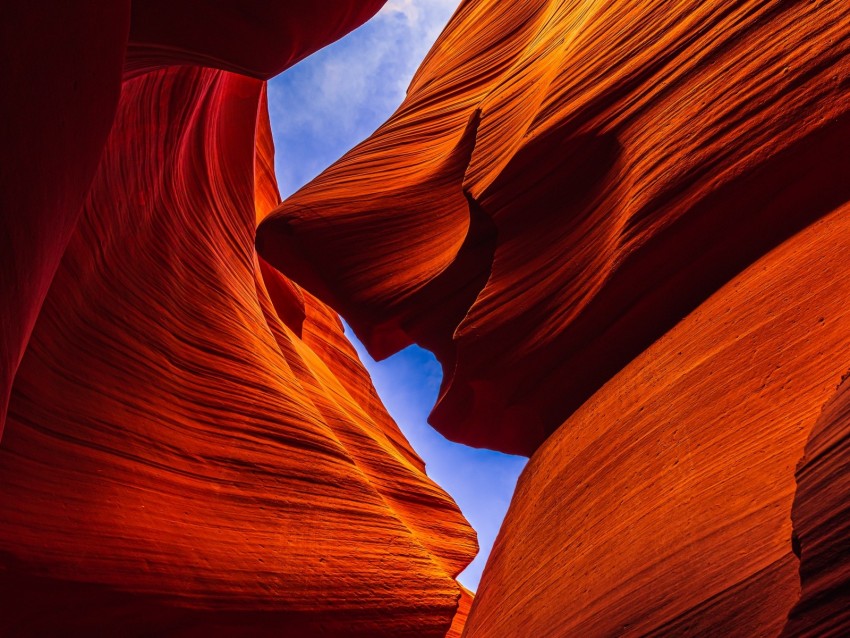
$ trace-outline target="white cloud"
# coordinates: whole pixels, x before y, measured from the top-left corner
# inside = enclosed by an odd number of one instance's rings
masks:
[[[458,0],[390,0],[377,15],[364,26],[271,81],[269,87],[270,109],[278,152],[278,174],[283,194],[290,193],[369,134],[392,113],[402,101],[411,78],[456,7]]]
[[[420,18],[421,14],[419,3],[415,0],[389,0],[379,12],[378,15],[379,20],[385,14],[401,14],[406,18],[409,24],[413,25],[417,24]]]

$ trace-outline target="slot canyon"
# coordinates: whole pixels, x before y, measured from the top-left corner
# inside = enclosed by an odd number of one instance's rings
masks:
[[[0,8],[3,164],[0,187],[0,636],[258,636],[364,638],[842,637],[850,635],[850,286],[842,273],[850,258],[850,4],[845,0],[461,0],[412,76],[400,104],[378,128],[292,194],[280,195],[278,167],[304,160],[274,141],[272,79],[393,7],[414,10],[422,0],[86,0],[34,3],[13,0]],[[378,361],[415,346],[434,354],[443,374],[428,421],[445,439],[464,446],[528,458],[474,592],[458,580],[479,550],[478,535],[447,488],[430,476],[416,444],[386,408],[359,344]]]

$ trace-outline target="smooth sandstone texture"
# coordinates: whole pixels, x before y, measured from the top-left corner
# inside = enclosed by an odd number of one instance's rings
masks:
[[[508,3],[491,0],[464,1],[416,75],[404,103],[382,128],[282,205],[259,227],[258,244],[262,256],[343,313],[375,357],[383,357],[414,341],[433,350],[443,362],[446,381],[430,421],[449,438],[466,444],[530,455],[564,420],[616,373],[748,264],[850,198],[850,98],[850,5],[841,1],[746,0],[742,2],[550,0]]]
[[[843,276],[850,239],[850,205],[845,205],[779,246],[729,282],[600,389],[534,454],[523,475],[483,575],[464,634],[468,638],[499,636],[778,636],[800,595],[799,562],[793,553],[791,508],[797,486],[793,472],[816,420],[850,361],[850,282]],[[807,590],[806,544],[833,543],[837,537],[814,541],[830,531],[805,511],[840,516],[842,509],[808,489],[806,465],[799,474],[795,524],[814,523],[798,531],[803,549],[803,592]],[[846,455],[838,454],[832,467],[846,466]]]
[[[257,258],[254,248],[255,221],[278,202],[270,171],[273,153],[261,81],[222,71],[195,67],[171,67],[126,79],[114,125],[78,225],[61,262],[16,377],[0,459],[0,633],[4,635],[141,635],[445,636],[462,592],[454,579],[476,552],[475,536],[452,500],[425,475],[422,463],[384,409],[333,312]]]
[[[850,285],[843,276],[850,237],[850,9],[845,1],[552,0],[464,2],[411,83],[407,100],[382,128],[291,199],[280,204],[262,81],[362,21],[381,3],[140,2],[81,4],[77,14],[25,12],[4,22],[8,151],[20,163],[3,175],[2,286],[11,301],[1,309],[0,420],[13,384],[0,464],[0,635],[70,635],[517,636],[846,636],[846,387],[834,388],[850,365]],[[455,441],[532,455],[474,600],[454,579],[475,552],[474,534],[386,413],[333,312],[341,311],[377,357],[416,342],[436,352],[447,374],[432,422]]]
[[[264,83],[256,79],[270,76],[365,21],[383,2],[254,3],[141,1],[130,3],[83,2],[70,7],[3,7],[3,142],[8,161],[2,170],[0,356],[0,427],[13,383],[8,423],[0,448],[0,630],[2,636],[113,635],[445,636],[460,600],[468,611],[468,595],[454,579],[477,552],[476,536],[449,496],[425,476],[425,467],[385,410],[333,311],[255,255],[255,227],[279,202]]]
[[[81,0],[71,3],[7,3],[0,11],[0,79],[4,88],[0,104],[0,142],[8,160],[0,174],[0,289],[4,302],[0,310],[0,441],[12,382],[35,321],[63,253],[75,227],[109,133],[120,93],[123,67],[125,78],[169,65],[196,64],[239,72],[265,80],[363,23],[383,5],[385,0],[289,2],[190,0]]]
[[[266,217],[258,229],[258,250],[265,259],[343,314],[376,358],[417,342],[438,354],[446,377],[430,421],[448,437],[463,443],[531,456],[475,597],[463,636],[754,636],[847,634],[843,603],[845,550],[842,496],[847,455],[838,443],[844,435],[840,400],[815,431],[796,486],[794,471],[820,412],[850,364],[850,290],[843,275],[850,234],[850,4],[834,1],[741,0],[733,3],[571,0],[513,3],[467,0],[458,10],[412,81],[406,100],[383,127]]]

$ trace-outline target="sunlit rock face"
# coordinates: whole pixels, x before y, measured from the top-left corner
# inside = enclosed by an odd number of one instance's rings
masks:
[[[385,410],[333,311],[256,255],[255,226],[278,202],[264,83],[261,79],[360,23],[382,3],[335,3],[325,18],[285,11],[290,26],[276,45],[261,33],[249,38],[255,21],[274,31],[281,25],[228,3],[167,3],[168,25],[141,15],[162,3],[134,3],[127,47],[127,11],[102,16],[120,36],[109,60],[75,59],[71,48],[56,56],[82,80],[70,92],[97,86],[91,114],[81,108],[39,104],[30,117],[23,99],[12,104],[27,118],[44,117],[60,153],[42,164],[24,162],[18,173],[32,180],[4,194],[14,200],[28,183],[43,182],[46,194],[23,199],[20,216],[4,205],[3,224],[14,229],[14,253],[3,253],[4,326],[4,378],[13,384],[0,450],[0,630],[2,636],[105,635],[446,636],[463,593],[455,578],[477,551],[475,535],[450,497],[427,477],[421,461]],[[200,32],[232,17],[242,16],[232,42]],[[69,17],[73,45],[91,26]],[[36,136],[30,154],[48,153],[50,140]],[[214,5],[217,18],[205,21],[191,12]],[[62,73],[37,79],[50,91]],[[178,26],[197,25],[182,45]],[[35,287],[15,297],[20,280]]]
[[[850,233],[850,207],[846,204],[773,250],[732,279],[595,393],[534,454],[523,476],[484,573],[467,629],[467,636],[492,636],[497,627],[519,635],[588,636],[634,635],[705,636],[778,636],[800,594],[799,562],[793,552],[792,502],[819,510],[814,516],[842,515],[843,507],[823,504],[824,495],[795,483],[795,468],[823,405],[832,397],[850,352],[850,286],[842,275]],[[816,524],[799,538],[805,558],[813,534],[825,535],[816,542],[833,548],[848,541],[840,535],[828,537],[829,527]],[[846,466],[847,456],[841,454],[830,462]]]
[[[446,635],[446,638],[461,638],[468,618],[468,614],[474,598],[474,594],[461,586],[462,592],[458,608],[449,631]]]
[[[762,255],[848,199],[848,61],[850,7],[840,2],[741,1],[736,3],[547,1],[516,2],[465,1],[415,76],[403,106],[376,133],[290,199],[259,230],[261,252],[342,311],[375,356],[384,356],[414,341],[433,349],[442,359],[447,379],[431,422],[451,439],[478,446],[529,454],[606,381],[723,284]]]
[[[432,349],[442,361],[446,379],[430,421],[445,435],[458,442],[531,456],[477,592],[463,636],[510,636],[715,635],[720,636],[847,635],[843,597],[847,561],[842,484],[848,461],[840,397],[814,425],[850,365],[850,290],[843,274],[850,237],[850,9],[846,2],[536,1],[517,3],[469,0],[461,6],[417,73],[402,106],[378,131],[279,207],[258,227],[259,254],[344,315],[376,357],[385,356],[413,342]]]

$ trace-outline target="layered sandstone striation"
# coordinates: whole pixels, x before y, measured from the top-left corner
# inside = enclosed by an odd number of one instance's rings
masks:
[[[800,594],[799,562],[793,552],[792,504],[796,494],[795,468],[822,408],[833,394],[850,351],[850,286],[841,274],[850,236],[850,206],[845,205],[761,258],[719,290],[596,392],[533,456],[523,476],[484,573],[467,628],[466,636],[605,636],[618,635],[717,636],[778,636]],[[813,494],[808,506],[841,517],[841,510]],[[800,482],[796,508],[802,507],[804,483]],[[800,536],[805,556],[811,530]],[[829,528],[816,524],[811,527],[825,534]]]
[[[850,622],[850,527],[848,512],[850,485],[848,462],[850,439],[850,384],[845,373],[842,384],[826,405],[811,432],[804,456],[797,469],[797,486],[792,513],[796,544],[795,550],[800,558],[800,578],[802,591],[782,635],[818,637],[846,635]]]
[[[415,342],[433,350],[444,365],[444,384],[430,420],[445,436],[463,443],[531,456],[473,603],[464,636],[750,635],[846,635],[843,600],[846,553],[842,473],[846,468],[844,403],[839,395],[814,424],[850,363],[850,291],[842,275],[850,234],[850,4],[835,1],[641,2],[467,0],[459,9],[413,79],[403,105],[379,130],[270,214],[257,231],[262,256],[343,314],[376,358]]]
[[[449,631],[446,635],[446,638],[461,638],[466,623],[468,619],[468,614],[474,599],[474,594],[465,588],[461,586],[462,592],[458,608]]]
[[[382,3],[332,3],[317,3],[303,11],[269,9],[292,29],[234,3],[134,3],[126,58],[127,26],[105,73],[90,65],[72,69],[103,90],[100,110],[83,114],[99,124],[94,132],[72,107],[58,122],[44,118],[61,133],[59,155],[40,165],[24,163],[19,172],[44,183],[44,194],[21,201],[41,216],[12,215],[4,200],[3,223],[15,229],[12,254],[3,253],[3,272],[33,285],[19,305],[13,281],[4,320],[4,382],[14,379],[0,451],[0,630],[3,636],[84,635],[137,635],[446,636],[461,598],[469,602],[455,578],[477,552],[475,535],[450,497],[426,476],[424,464],[385,411],[335,312],[255,254],[255,225],[280,202],[273,172],[273,147],[261,79],[360,23]],[[32,238],[37,230],[54,243],[44,247]],[[62,63],[74,67],[73,51],[63,50]],[[215,14],[201,21],[194,10],[206,7]],[[77,45],[85,30],[67,36]],[[75,151],[70,146],[79,137],[86,143]],[[233,41],[220,37],[226,25]]]
[[[400,109],[376,133],[290,199],[259,228],[259,247],[265,256],[342,312],[373,354],[380,358],[414,341],[434,350],[443,362],[446,381],[431,422],[454,441],[528,455],[608,379],[743,267],[849,198],[847,89],[850,7],[840,2],[614,2],[537,0],[518,4],[478,0],[463,3],[419,70]]]
[[[15,10],[4,29],[7,151],[19,161],[1,175],[3,190],[0,424],[9,403],[0,453],[0,629],[3,635],[99,634],[358,636],[810,636],[847,634],[847,382],[836,388],[850,368],[850,286],[843,275],[850,234],[850,5],[840,0],[795,1],[465,0],[413,79],[405,102],[377,132],[283,204],[279,201],[263,80],[365,20],[381,2],[318,2],[291,10],[284,3],[84,2],[75,11]],[[446,375],[432,423],[454,441],[531,456],[474,599],[454,580],[476,551],[474,533],[386,413],[335,312],[341,312],[377,358],[416,342],[437,353]]]
[[[7,3],[0,21],[0,53],[2,57],[2,141],[7,160],[0,177],[0,288],[5,298],[0,313],[0,433],[14,376],[49,285],[78,219],[114,117],[124,69],[128,75],[177,64],[199,64],[267,79],[363,23],[383,5],[385,0],[353,2],[318,1],[294,7],[289,3],[137,0],[81,0],[70,5]]]

